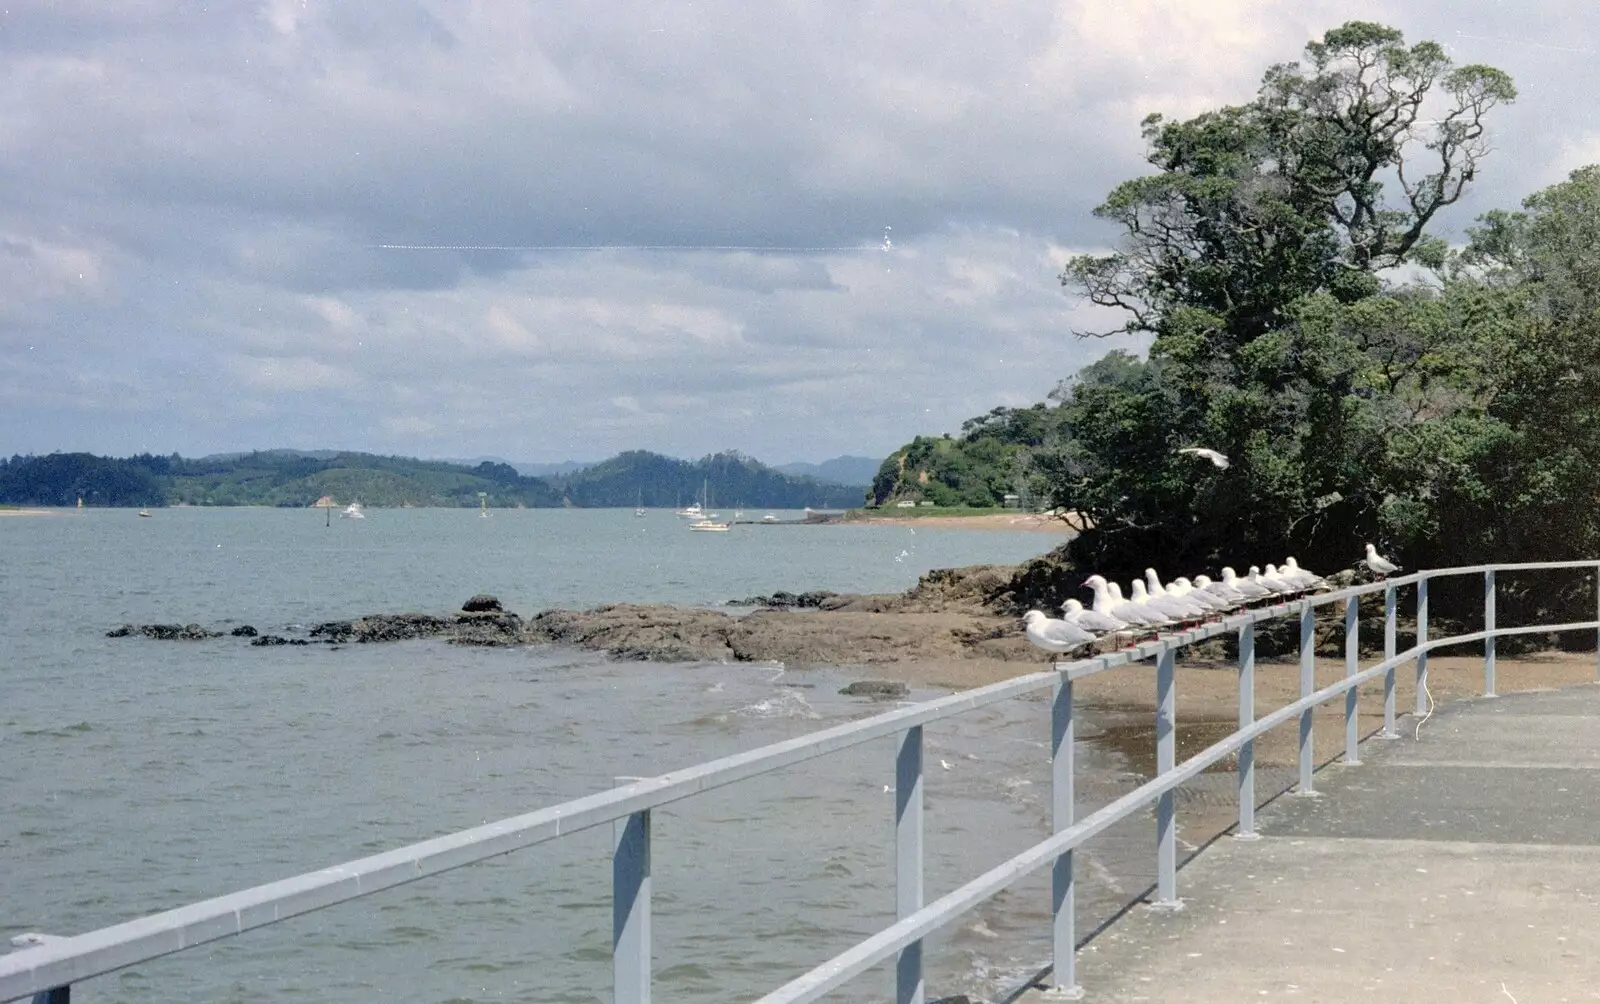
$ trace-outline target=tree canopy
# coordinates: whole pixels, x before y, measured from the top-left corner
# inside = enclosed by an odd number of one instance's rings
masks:
[[[1495,108],[1516,98],[1510,77],[1491,66],[1454,66],[1436,42],[1407,43],[1393,27],[1351,21],[1306,46],[1305,61],[1269,67],[1255,100],[1176,122],[1152,115],[1143,124],[1154,173],[1119,184],[1095,212],[1122,231],[1116,251],[1070,259],[1060,281],[1089,301],[1125,311],[1121,332],[1153,335],[1147,360],[1126,357],[1057,391],[1070,437],[1045,465],[1056,504],[1088,514],[1096,527],[1073,542],[1078,563],[1110,574],[1271,561],[1292,552],[1314,567],[1347,567],[1367,539],[1408,554],[1459,552],[1505,538],[1496,465],[1512,447],[1515,425],[1496,408],[1508,404],[1505,359],[1519,352],[1527,323],[1518,307],[1531,294],[1519,269],[1559,268],[1527,247],[1553,239],[1538,228],[1549,213],[1531,200],[1526,213],[1490,215],[1468,254],[1453,253],[1430,226],[1466,192],[1490,151],[1486,124]],[[1439,542],[1446,506],[1474,500],[1477,523],[1467,536],[1453,523],[1447,547]],[[1231,459],[1226,469],[1177,451],[1189,445],[1217,449]]]

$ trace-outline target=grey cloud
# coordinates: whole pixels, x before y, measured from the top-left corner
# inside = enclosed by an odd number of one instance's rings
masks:
[[[1382,20],[1448,44],[1457,61],[1499,64],[1516,77],[1524,99],[1497,117],[1497,151],[1470,199],[1441,221],[1447,233],[1600,155],[1600,121],[1568,95],[1591,89],[1597,25],[1576,1],[1545,5],[1536,21],[1494,4],[1315,3],[1293,6],[1226,0],[1211,5],[977,2],[924,6],[824,3],[777,8],[718,0],[651,6],[275,0],[254,4],[11,2],[0,29],[0,297],[0,449],[209,450],[275,445],[340,446],[449,455],[596,456],[633,445],[689,455],[732,445],[775,460],[888,449],[915,433],[952,430],[968,415],[1033,400],[1114,343],[1076,341],[1066,331],[1109,320],[1066,297],[1055,281],[1063,248],[1100,247],[1114,235],[1088,213],[1116,182],[1143,170],[1137,122],[1151,110],[1179,116],[1248,98],[1269,62],[1294,58],[1307,37],[1352,16]],[[380,245],[686,245],[874,248],[830,253],[400,250]],[[875,250],[888,226],[895,250]]]

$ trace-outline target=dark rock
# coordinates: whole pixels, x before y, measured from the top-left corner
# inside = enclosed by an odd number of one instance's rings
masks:
[[[333,642],[339,642],[351,640],[354,634],[353,621],[333,621],[314,625],[309,632],[311,637]]]
[[[462,611],[471,613],[492,612],[500,612],[504,609],[498,598],[487,594],[479,594],[472,597],[462,605]]]
[[[187,625],[171,624],[153,624],[139,625],[125,624],[107,633],[107,637],[125,637],[137,634],[155,640],[202,640],[221,636],[219,632],[210,632],[198,624],[192,623]]]
[[[310,644],[306,639],[287,639],[280,636],[267,634],[252,638],[250,645],[257,647],[263,647],[289,645],[294,646],[306,646]]]
[[[236,637],[256,637],[258,633],[257,629],[250,625],[241,625],[230,632],[231,636]]]
[[[526,643],[523,620],[516,614],[509,612],[464,613],[456,618],[456,627],[449,640],[451,644],[494,647],[514,646]]]
[[[908,696],[909,688],[905,683],[896,681],[864,680],[854,682],[841,689],[839,693],[845,696],[867,697],[878,700],[901,698]]]
[[[779,609],[824,609],[830,602],[840,598],[838,594],[828,591],[812,591],[796,594],[788,591],[780,590],[768,596],[753,596],[740,600],[730,600],[727,605],[734,606],[758,606]]]
[[[733,655],[728,642],[728,632],[735,622],[728,615],[714,611],[676,608],[671,606],[618,604],[587,611],[549,610],[536,615],[527,625],[528,640],[572,645],[592,650],[601,650],[619,659],[666,661],[728,661]]]
[[[333,643],[353,642],[362,643],[388,642],[436,636],[448,633],[454,622],[450,619],[419,613],[369,615],[349,621],[324,622],[313,627],[310,632],[312,638]]]

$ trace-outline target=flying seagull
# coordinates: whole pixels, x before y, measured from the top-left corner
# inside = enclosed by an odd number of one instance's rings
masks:
[[[1200,447],[1187,447],[1178,449],[1177,453],[1190,455],[1208,460],[1219,469],[1227,469],[1230,464],[1229,458],[1216,450]]]
[[[1398,566],[1383,556],[1377,553],[1374,545],[1367,543],[1365,547],[1365,563],[1372,572],[1381,578],[1400,570]]]

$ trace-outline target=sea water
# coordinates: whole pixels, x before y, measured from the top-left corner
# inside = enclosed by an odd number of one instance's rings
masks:
[[[0,933],[73,934],[612,788],[618,777],[656,774],[879,712],[888,707],[838,695],[861,669],[801,670],[774,664],[642,664],[561,648],[464,649],[439,642],[261,648],[233,636],[187,643],[104,636],[120,622],[198,622],[216,631],[247,623],[267,633],[374,612],[449,612],[474,593],[493,593],[516,612],[627,601],[710,606],[773,590],[901,591],[931,568],[1024,560],[1059,542],[1053,534],[898,526],[737,526],[727,534],[696,534],[666,511],[580,510],[370,510],[362,521],[306,510],[173,508],[142,519],[127,510],[0,518]],[[75,986],[75,1001],[610,1001],[610,827],[602,827]],[[894,921],[893,740],[885,739],[673,804],[655,812],[653,967],[659,999],[690,1002],[753,999]],[[926,732],[926,898],[930,901],[1049,834],[1048,693],[930,725]],[[1032,876],[927,941],[930,998],[960,992],[982,998],[1013,987],[1049,959],[1048,875]],[[1131,820],[1079,855],[1085,921],[1108,915],[1149,881],[1148,827]],[[1086,746],[1079,752],[1081,806],[1104,804],[1139,781],[1116,754]],[[829,999],[892,1000],[892,965],[882,966]],[[913,700],[948,692],[920,687]]]

